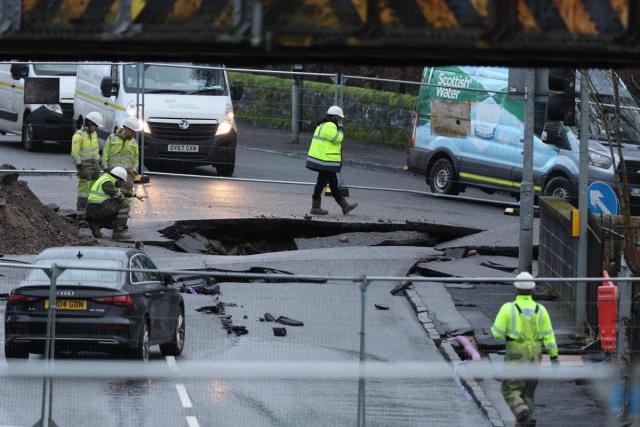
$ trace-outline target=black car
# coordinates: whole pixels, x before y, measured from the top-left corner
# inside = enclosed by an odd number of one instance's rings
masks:
[[[107,352],[141,360],[148,360],[150,346],[158,344],[163,355],[179,356],[183,350],[185,334],[184,300],[171,283],[171,277],[153,272],[129,272],[68,269],[57,278],[56,330],[55,351],[88,351]],[[44,353],[50,280],[43,270],[31,270],[24,280],[8,296],[5,313],[5,358],[27,358],[30,353]],[[76,266],[110,268],[156,269],[155,265],[145,253],[133,249],[94,247],[63,247],[47,249],[38,255],[35,264],[43,265]]]

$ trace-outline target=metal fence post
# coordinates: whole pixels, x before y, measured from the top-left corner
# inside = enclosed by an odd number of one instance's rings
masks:
[[[64,270],[59,268],[57,264],[52,264],[50,270],[42,270],[50,277],[49,302],[46,330],[45,345],[45,353],[44,357],[46,361],[54,360],[55,350],[55,327],[57,296],[56,288],[57,283],[57,279]],[[52,419],[53,378],[49,377],[44,377],[43,382],[41,412],[41,418],[33,427],[58,427]]]
[[[577,274],[578,277],[587,277],[587,258],[588,242],[587,227],[588,223],[587,200],[588,175],[589,171],[588,164],[588,152],[590,132],[589,127],[589,97],[587,83],[586,69],[581,69],[581,73],[580,132],[579,138],[580,142],[579,161],[579,195],[580,233],[578,245]],[[576,327],[579,332],[583,330],[586,318],[587,282],[578,282],[576,286]]]
[[[347,79],[341,74],[340,73],[340,78],[339,87],[340,91],[339,96],[339,101],[338,105],[342,108],[344,108],[344,85]]]
[[[299,143],[299,138],[300,110],[300,105],[299,101],[300,89],[300,80],[298,76],[294,74],[292,79],[291,106],[292,110],[291,119],[291,133],[292,131],[291,140],[292,143]],[[295,71],[295,65],[294,68]]]
[[[334,100],[333,104],[338,106],[339,94],[339,86],[341,78],[341,73],[336,73],[334,77]]]
[[[138,63],[136,66],[136,116],[139,122],[143,122],[143,118],[141,116],[141,102],[140,98],[141,76],[144,68],[142,63]],[[144,168],[144,158],[143,153],[141,148],[139,155],[139,161],[138,174],[142,175]],[[143,133],[144,135],[144,128]]]
[[[619,425],[631,425],[630,402],[630,395],[633,378],[633,368],[631,342],[631,332],[629,327],[632,323],[632,292],[633,282],[623,281],[618,283],[619,293],[618,330],[617,345],[618,363],[620,371],[620,383],[621,389],[620,402]],[[633,274],[627,266],[626,261],[622,255],[620,276],[625,277],[633,277]]]
[[[535,69],[527,69],[526,75],[525,98],[526,96],[523,150],[523,167],[521,188],[520,195],[520,225],[519,248],[519,271],[524,271],[531,272],[532,264],[533,228],[534,182],[533,181],[533,155],[535,88]]]
[[[366,423],[366,408],[365,397],[366,393],[365,386],[364,370],[363,364],[365,360],[365,334],[366,330],[365,325],[365,314],[366,304],[367,288],[370,282],[365,274],[361,279],[360,291],[361,301],[361,319],[360,342],[359,360],[360,364],[360,373],[358,387],[358,406],[357,427],[365,427]]]
[[[145,68],[144,63],[142,63],[141,84],[141,96],[140,94],[141,100],[141,114],[143,129],[141,133],[140,151],[142,160],[141,163],[144,168],[144,164],[145,154],[144,156],[145,148],[145,137],[144,124],[146,123],[145,114],[145,75],[146,71]]]

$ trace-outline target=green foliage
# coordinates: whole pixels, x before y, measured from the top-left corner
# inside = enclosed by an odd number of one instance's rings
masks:
[[[251,102],[237,102],[235,106],[236,117],[255,125],[273,128],[289,128],[291,113],[277,108],[289,94],[292,83],[292,79],[273,76],[268,76],[236,72],[228,72],[230,82],[239,81],[246,87],[259,88],[259,96],[254,96]],[[387,145],[406,147],[410,144],[411,129],[397,129],[385,123],[374,124],[351,121],[347,126],[348,137],[351,138],[381,143]],[[391,108],[400,108],[411,111],[415,109],[417,98],[416,96],[386,91],[349,86],[345,86],[344,91],[345,103],[359,105],[374,104],[385,105]],[[335,84],[304,80],[305,98],[311,90],[319,99],[333,99],[335,91]],[[319,118],[313,110],[305,107],[303,120],[307,123],[303,130],[312,131],[309,127]],[[324,104],[322,101],[315,104]]]

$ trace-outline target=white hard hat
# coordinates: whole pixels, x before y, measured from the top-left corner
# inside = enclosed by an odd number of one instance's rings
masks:
[[[110,173],[111,175],[119,178],[123,180],[127,180],[127,173],[125,169],[123,167],[117,166],[112,169]]]
[[[344,114],[342,108],[341,108],[338,106],[332,106],[327,110],[327,114],[330,115],[334,115],[344,119]]]
[[[514,285],[516,289],[525,290],[530,290],[534,289],[536,285],[534,281],[533,282],[533,277],[530,273],[525,271],[520,273],[516,276],[516,279],[520,279],[524,281],[514,281]],[[525,281],[528,279],[530,281]]]
[[[98,112],[92,111],[93,112],[89,112],[86,116],[85,119],[93,123],[99,127],[103,127],[104,123],[103,115],[102,114]]]
[[[136,132],[138,132],[142,130],[142,125],[141,127],[139,120],[134,117],[127,117],[124,121],[122,126],[130,129]]]

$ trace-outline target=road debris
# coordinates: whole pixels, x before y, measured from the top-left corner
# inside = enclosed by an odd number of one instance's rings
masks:
[[[286,328],[274,327],[273,330],[274,335],[277,336],[283,337],[287,335],[287,331]]]
[[[272,314],[267,312],[267,313],[264,314],[264,319],[268,322],[275,322],[276,319],[275,318]]]
[[[390,291],[391,295],[397,296],[402,295],[404,294],[407,289],[408,288],[412,285],[412,281],[404,281],[397,285]]]
[[[284,325],[291,326],[299,327],[304,326],[304,322],[296,320],[289,318],[285,316],[281,316],[276,319],[276,323],[279,323]]]
[[[389,310],[390,307],[388,305],[382,304],[374,304],[375,308],[377,308],[379,310]]]

